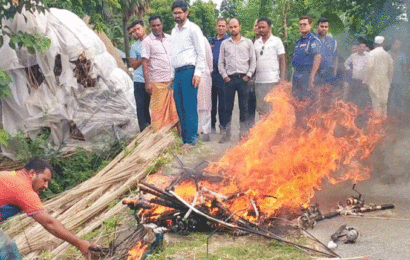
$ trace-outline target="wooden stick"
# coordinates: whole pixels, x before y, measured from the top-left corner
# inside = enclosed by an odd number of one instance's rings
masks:
[[[196,213],[208,219],[230,228],[243,230],[244,231],[256,234],[267,238],[276,240],[293,246],[303,251],[307,250],[325,255],[328,256],[333,257],[335,256],[328,253],[305,246],[299,245],[295,243],[285,240],[274,235],[276,237],[271,237],[272,232],[266,232],[266,230],[263,230],[263,231],[246,228],[241,227],[233,224],[228,223],[212,217],[200,211],[193,207],[188,203],[171,190],[170,192],[171,194],[175,196],[178,200],[190,208]]]
[[[191,213],[192,211],[192,209],[195,205],[198,198],[198,196],[199,192],[196,192],[193,202],[191,205],[193,207],[190,207],[188,211],[183,218],[183,220],[187,219]]]
[[[220,194],[210,190],[207,188],[203,186],[202,185],[201,189],[206,192],[216,197],[220,198],[224,200],[227,200],[228,197],[224,195]]]
[[[250,199],[251,205],[253,206],[255,213],[255,214],[258,219],[259,215],[259,212],[256,205],[255,201],[251,198]]]

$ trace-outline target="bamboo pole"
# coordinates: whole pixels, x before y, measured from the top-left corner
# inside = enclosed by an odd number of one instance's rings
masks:
[[[128,145],[126,151],[121,152],[117,157],[102,170],[93,177],[70,190],[63,193],[48,201],[44,204],[51,214],[64,224],[68,230],[73,231],[77,230],[76,234],[80,236],[89,232],[101,225],[104,221],[127,208],[120,202],[107,212],[108,204],[118,199],[131,190],[136,188],[140,180],[146,177],[148,167],[154,164],[153,160],[157,157],[175,140],[174,135],[167,129],[153,133],[151,130],[145,130]],[[55,248],[52,252],[56,259],[63,254],[69,245],[63,241],[55,238],[50,234],[40,225],[27,218],[22,221],[20,217],[14,219],[10,228],[5,232],[12,234],[22,254],[26,254],[25,259],[32,259],[40,255],[40,250]],[[83,229],[78,231],[79,227]]]

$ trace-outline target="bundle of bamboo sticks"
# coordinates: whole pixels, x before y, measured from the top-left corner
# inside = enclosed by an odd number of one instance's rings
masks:
[[[63,223],[66,228],[80,236],[88,233],[101,225],[104,221],[127,208],[127,207],[120,202],[112,208],[108,210],[108,205],[130,191],[136,188],[139,181],[147,176],[147,168],[154,163],[153,160],[159,156],[176,139],[168,127],[156,132],[154,132],[148,128],[141,133],[130,143],[126,149],[122,152],[108,165],[95,176],[70,190],[63,193],[48,201],[44,204],[45,208],[54,216]],[[20,216],[13,219],[9,229],[5,231],[14,238],[22,254],[25,255],[25,259],[31,259],[35,258],[40,254],[41,250],[48,249],[52,249],[53,259],[59,259],[59,256],[68,248],[69,244],[56,238],[50,234],[42,227],[29,218],[23,218]]]

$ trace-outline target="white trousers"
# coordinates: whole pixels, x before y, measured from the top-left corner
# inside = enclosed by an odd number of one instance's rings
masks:
[[[200,110],[198,111],[199,121],[199,131],[204,134],[210,134],[211,132],[211,110]]]
[[[387,101],[388,101],[386,97],[379,97],[371,90],[369,90],[370,98],[371,96],[372,105],[373,109],[377,116],[383,117],[387,117]]]

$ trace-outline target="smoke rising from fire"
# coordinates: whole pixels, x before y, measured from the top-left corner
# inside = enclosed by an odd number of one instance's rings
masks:
[[[231,149],[217,162],[211,163],[207,169],[208,173],[225,176],[223,184],[203,184],[213,190],[228,196],[240,192],[246,193],[246,197],[233,201],[229,207],[232,212],[245,208],[249,202],[247,198],[256,201],[261,211],[268,215],[274,215],[280,208],[284,207],[297,210],[302,205],[309,202],[314,195],[316,190],[320,190],[322,181],[326,178],[333,184],[347,180],[360,181],[369,177],[370,168],[362,162],[369,157],[375,145],[383,136],[380,120],[370,116],[364,128],[360,128],[354,123],[359,112],[354,105],[340,101],[325,102],[321,100],[309,108],[301,106],[294,107],[288,85],[277,87],[267,98],[273,107],[273,112],[261,120],[251,129],[249,138]],[[307,116],[306,125],[301,127],[296,117],[296,110]]]

